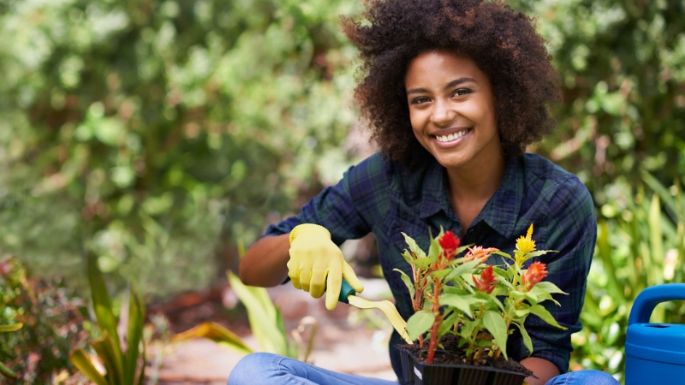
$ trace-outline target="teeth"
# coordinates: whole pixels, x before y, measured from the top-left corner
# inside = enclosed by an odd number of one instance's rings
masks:
[[[463,130],[451,134],[442,136],[438,135],[436,135],[436,139],[440,142],[450,142],[458,139],[467,134],[467,130]]]

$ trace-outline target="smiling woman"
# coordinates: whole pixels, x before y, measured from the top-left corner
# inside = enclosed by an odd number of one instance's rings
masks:
[[[534,222],[537,247],[558,252],[535,256],[519,267],[546,266],[547,279],[569,295],[556,297],[560,306],[546,309],[563,327],[555,329],[533,315],[524,322],[529,336],[512,334],[507,342],[508,355],[536,375],[526,378],[528,385],[589,384],[616,384],[612,377],[596,372],[566,373],[571,347],[570,335],[580,329],[579,320],[596,233],[596,221],[589,192],[577,178],[541,156],[524,153],[525,146],[539,139],[552,126],[547,106],[558,98],[558,84],[543,43],[528,18],[499,2],[472,0],[370,0],[364,22],[347,21],[344,29],[361,53],[363,75],[355,90],[357,100],[381,151],[348,170],[338,184],[324,189],[295,215],[267,228],[263,236],[250,247],[240,264],[241,279],[252,285],[274,285],[292,280],[293,285],[319,298],[326,291],[326,308],[334,309],[343,279],[358,292],[364,289],[338,247],[343,241],[374,233],[377,239],[380,262],[401,316],[408,320],[414,312],[410,295],[402,277],[413,277],[409,264],[402,256],[405,233],[426,250],[432,235],[444,230],[457,234],[463,243],[512,251],[518,238]],[[251,355],[239,363],[229,379],[229,384],[386,384],[391,382],[338,373],[273,355]],[[389,348],[392,364],[401,382],[412,383],[399,356],[400,336],[394,333]],[[507,264],[501,255],[492,254],[485,262],[492,266]],[[424,289],[434,293],[439,291],[429,285]]]
[[[405,78],[405,84],[409,110],[409,116],[414,135],[418,141],[446,170],[452,194],[453,207],[463,226],[468,227],[498,186],[504,170],[504,155],[496,123],[494,99],[489,79],[470,58],[445,50],[432,50],[420,54],[409,63]],[[477,189],[463,188],[463,186],[478,186]]]

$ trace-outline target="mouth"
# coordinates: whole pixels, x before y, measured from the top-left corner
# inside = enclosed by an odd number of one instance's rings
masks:
[[[445,144],[451,144],[457,142],[472,131],[472,128],[466,128],[464,129],[460,129],[456,131],[452,131],[452,132],[448,134],[432,135],[438,143]]]

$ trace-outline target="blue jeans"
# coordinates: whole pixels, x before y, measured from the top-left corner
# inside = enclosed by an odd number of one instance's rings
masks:
[[[335,384],[356,385],[398,385],[398,382],[340,373],[324,369],[282,356],[268,353],[253,353],[242,358],[233,369],[228,380],[228,385],[331,385]],[[550,379],[546,385],[618,385],[617,381],[608,374],[593,370],[583,370],[563,374]]]

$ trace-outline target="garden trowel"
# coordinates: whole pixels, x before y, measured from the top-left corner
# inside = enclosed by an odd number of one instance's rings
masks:
[[[398,333],[407,343],[411,344],[412,342],[408,335],[406,322],[399,313],[393,303],[387,300],[375,301],[368,300],[361,297],[357,296],[355,291],[349,283],[343,279],[339,296],[339,301],[349,304],[361,309],[366,309],[375,308],[381,310],[390,322],[393,327]]]

